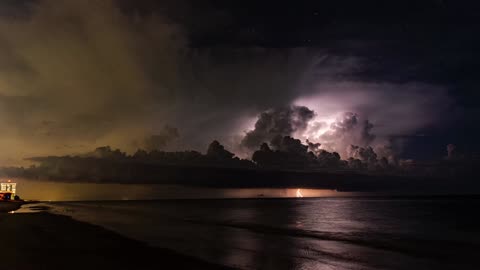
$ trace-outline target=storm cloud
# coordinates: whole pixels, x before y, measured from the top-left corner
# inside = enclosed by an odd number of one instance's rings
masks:
[[[169,71],[176,67],[178,50],[183,44],[180,31],[177,27],[154,15],[136,20],[123,14],[112,1],[46,1],[31,1],[24,17],[3,17],[0,21],[1,57],[5,60],[0,68],[0,84],[2,111],[0,122],[3,132],[0,144],[3,150],[3,157],[8,156],[16,157],[49,152],[62,153],[84,151],[87,146],[107,142],[117,145],[149,133],[154,134],[153,121],[163,122],[154,101],[168,95],[168,87],[176,75]],[[153,58],[163,64],[156,67],[158,77],[162,84],[154,84],[148,73],[150,62]]]
[[[339,152],[344,157],[352,157],[348,150],[351,145],[369,146],[374,140],[376,136],[371,133],[373,126],[368,120],[363,119],[359,119],[358,115],[350,112],[348,112],[331,124],[330,128],[323,134],[319,135],[318,139],[322,141],[322,146],[327,149]]]
[[[19,16],[4,16],[0,18],[0,56],[3,60],[0,69],[0,125],[3,129],[1,142],[3,162],[8,158],[17,160],[31,155],[78,153],[99,145],[111,145],[131,152],[136,150],[139,140],[159,133],[168,123],[183,135],[175,147],[200,149],[215,137],[227,142],[235,140],[234,135],[241,134],[240,128],[253,114],[273,106],[288,104],[294,96],[292,90],[312,55],[308,50],[272,50],[257,48],[200,49],[189,47],[188,38],[183,28],[162,14],[152,13],[141,15],[122,11],[116,1],[64,1],[43,0],[31,2],[16,12]],[[275,100],[265,98],[276,94]]]
[[[25,157],[55,154],[60,155],[85,152],[105,144],[133,154],[138,148],[180,150],[191,149],[203,151],[208,143],[216,138],[234,152],[241,155],[242,148],[257,149],[262,142],[271,142],[276,135],[308,139],[343,156],[349,144],[363,146],[385,146],[390,137],[397,135],[411,135],[440,122],[449,100],[446,90],[433,84],[412,82],[388,82],[365,80],[352,75],[362,73],[370,63],[363,57],[339,55],[323,47],[274,48],[263,46],[196,46],[191,37],[194,18],[187,18],[188,23],[182,23],[176,15],[183,14],[183,4],[176,5],[173,13],[158,8],[147,13],[129,9],[112,0],[74,1],[37,0],[17,7],[8,14],[0,14],[0,124],[2,131],[0,160],[4,164],[18,164]],[[353,113],[357,122],[351,129],[340,127],[333,129],[345,139],[342,143],[334,144],[325,137],[320,140],[306,134],[323,132],[347,111]],[[207,14],[218,14],[220,24],[229,20],[228,15],[210,10]],[[176,131],[164,139],[166,124]],[[208,32],[216,24],[212,23],[200,33]]]
[[[251,150],[259,147],[263,142],[270,142],[278,138],[282,139],[283,137],[293,135],[294,133],[304,131],[307,127],[308,122],[314,117],[314,112],[308,108],[303,106],[293,106],[282,108],[269,110],[261,113],[255,124],[255,128],[247,133],[241,144]]]

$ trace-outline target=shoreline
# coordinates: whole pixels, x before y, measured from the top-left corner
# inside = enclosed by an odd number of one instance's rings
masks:
[[[6,214],[19,208],[23,203],[13,205],[0,205],[0,227],[5,245],[0,255],[4,269],[17,269],[21,270],[34,269],[163,269],[232,269],[210,263],[163,248],[152,247],[145,243],[131,239],[97,225],[75,220],[68,216],[58,215],[45,212]]]
[[[0,201],[0,213],[6,213],[17,210],[18,210],[22,205],[27,204],[30,202],[19,201]]]

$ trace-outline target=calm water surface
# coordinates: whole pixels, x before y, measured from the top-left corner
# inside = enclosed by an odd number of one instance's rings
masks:
[[[480,222],[478,216],[480,198],[463,198],[350,198],[292,199],[194,200],[138,201],[51,203],[51,212],[71,216],[79,220],[97,224],[130,237],[206,260],[243,269],[480,269],[477,257],[480,252]]]

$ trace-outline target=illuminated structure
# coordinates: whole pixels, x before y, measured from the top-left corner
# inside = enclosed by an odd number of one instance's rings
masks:
[[[16,190],[16,183],[12,183],[11,180],[6,181],[8,182],[4,182],[0,183],[0,200],[11,200],[15,198]]]

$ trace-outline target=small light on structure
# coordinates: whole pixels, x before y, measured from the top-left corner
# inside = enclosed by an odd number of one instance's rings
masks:
[[[15,199],[16,193],[16,183],[12,183],[10,179],[8,179],[7,182],[0,183],[0,200],[7,201]]]
[[[303,196],[300,189],[297,189],[296,196],[298,198],[302,198]]]

